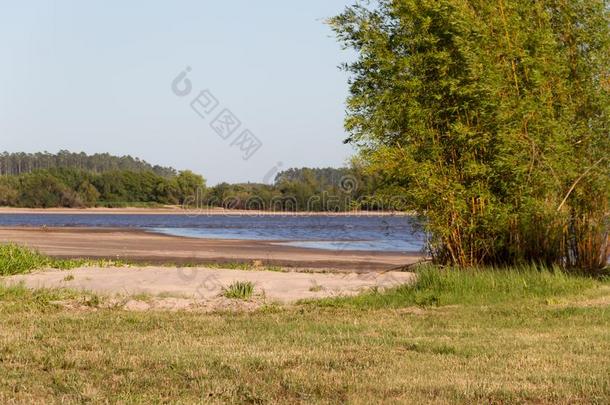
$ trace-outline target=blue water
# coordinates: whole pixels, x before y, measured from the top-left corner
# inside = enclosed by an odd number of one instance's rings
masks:
[[[262,240],[294,246],[332,250],[352,250],[414,252],[422,249],[425,237],[417,228],[417,223],[413,218],[405,216],[279,216],[239,215],[235,216],[209,215],[192,216],[184,215],[139,215],[87,214],[0,214],[0,226],[97,227],[132,228],[170,235],[195,238],[218,239]]]

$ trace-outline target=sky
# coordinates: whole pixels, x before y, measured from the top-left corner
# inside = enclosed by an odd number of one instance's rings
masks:
[[[0,0],[0,140],[0,149],[11,152],[70,151],[136,156],[153,163],[201,173],[211,185],[220,182],[268,182],[277,170],[293,167],[338,167],[344,165],[355,150],[341,142],[346,136],[343,126],[348,75],[337,67],[351,56],[339,44],[324,20],[342,11],[352,0],[248,0],[218,1],[106,0],[102,1]],[[188,70],[184,81],[177,77]]]

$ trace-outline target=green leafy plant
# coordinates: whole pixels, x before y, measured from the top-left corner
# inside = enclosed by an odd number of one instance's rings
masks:
[[[222,290],[222,295],[227,298],[236,299],[246,300],[251,298],[254,292],[254,283],[247,281],[248,282],[237,281]]]

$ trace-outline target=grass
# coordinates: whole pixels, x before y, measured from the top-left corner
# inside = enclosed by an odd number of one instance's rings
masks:
[[[0,403],[164,403],[405,403],[609,403],[610,397],[610,281],[533,268],[481,271],[441,271],[430,267],[422,268],[416,285],[349,298],[337,298],[285,307],[272,306],[253,313],[131,312],[98,306],[101,298],[68,290],[29,291],[21,287],[0,287]],[[69,310],[55,302],[73,300],[90,306],[91,310]]]
[[[317,284],[313,284],[309,289],[310,292],[320,292],[324,290],[324,287]]]
[[[223,289],[222,293],[224,297],[232,299],[237,299],[246,300],[251,298],[254,292],[254,284],[251,282],[246,282],[236,281],[227,287]]]
[[[42,268],[69,269],[79,267],[85,264],[86,260],[68,260],[52,259],[30,249],[13,244],[4,244],[0,246],[0,275],[4,276],[28,273],[34,270]]]
[[[386,291],[375,290],[353,297],[332,298],[321,300],[316,300],[313,304],[317,306],[333,306],[371,309],[390,308],[398,308],[411,306],[484,305],[518,301],[528,301],[532,299],[551,299],[557,296],[567,295],[592,288],[599,282],[593,278],[572,276],[560,269],[546,269],[531,265],[519,268],[503,269],[471,269],[467,270],[447,269],[439,269],[433,266],[423,266],[418,269],[418,282],[412,285],[405,285]]]
[[[197,267],[203,267],[217,269],[239,270],[250,271],[254,270],[259,271],[286,272],[284,268],[280,266],[270,265],[265,265],[259,261],[255,261],[251,262],[224,262],[216,263],[196,264],[192,266]]]
[[[289,269],[281,266],[273,265],[265,265],[258,261],[240,261],[218,262],[208,262],[204,260],[199,262],[155,262],[124,259],[117,262],[122,266],[156,267],[187,268],[203,268],[228,270],[259,271],[284,272],[289,272]]]
[[[0,276],[8,276],[28,273],[34,270],[46,268],[66,270],[87,266],[109,267],[112,266],[123,266],[125,263],[118,261],[98,260],[76,259],[59,259],[53,258],[43,255],[36,251],[20,245],[10,243],[8,244],[0,244]]]
[[[12,275],[25,274],[35,270],[46,268],[65,270],[69,270],[81,267],[122,267],[131,265],[146,266],[159,266],[159,264],[130,262],[125,260],[83,259],[58,259],[46,256],[32,249],[12,243],[7,244],[0,244],[0,276],[8,276]],[[259,261],[252,261],[250,262],[232,262],[197,264],[186,264],[166,263],[161,265],[165,267],[201,267],[217,269],[242,270],[248,271],[255,270],[260,271],[287,272],[282,266],[266,265]]]

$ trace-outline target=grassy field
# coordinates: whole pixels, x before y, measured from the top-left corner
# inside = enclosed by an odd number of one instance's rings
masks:
[[[259,403],[564,403],[610,403],[610,282],[532,269],[482,272],[444,272],[431,268],[423,268],[417,285],[384,292],[373,292],[356,297],[303,303],[288,307],[271,306],[253,313],[219,313],[215,314],[155,312],[136,313],[99,306],[105,298],[71,291],[31,291],[18,287],[0,287],[0,402],[78,403],[87,402],[156,403],[160,402]],[[89,309],[71,310],[54,303],[59,300],[81,301]]]

